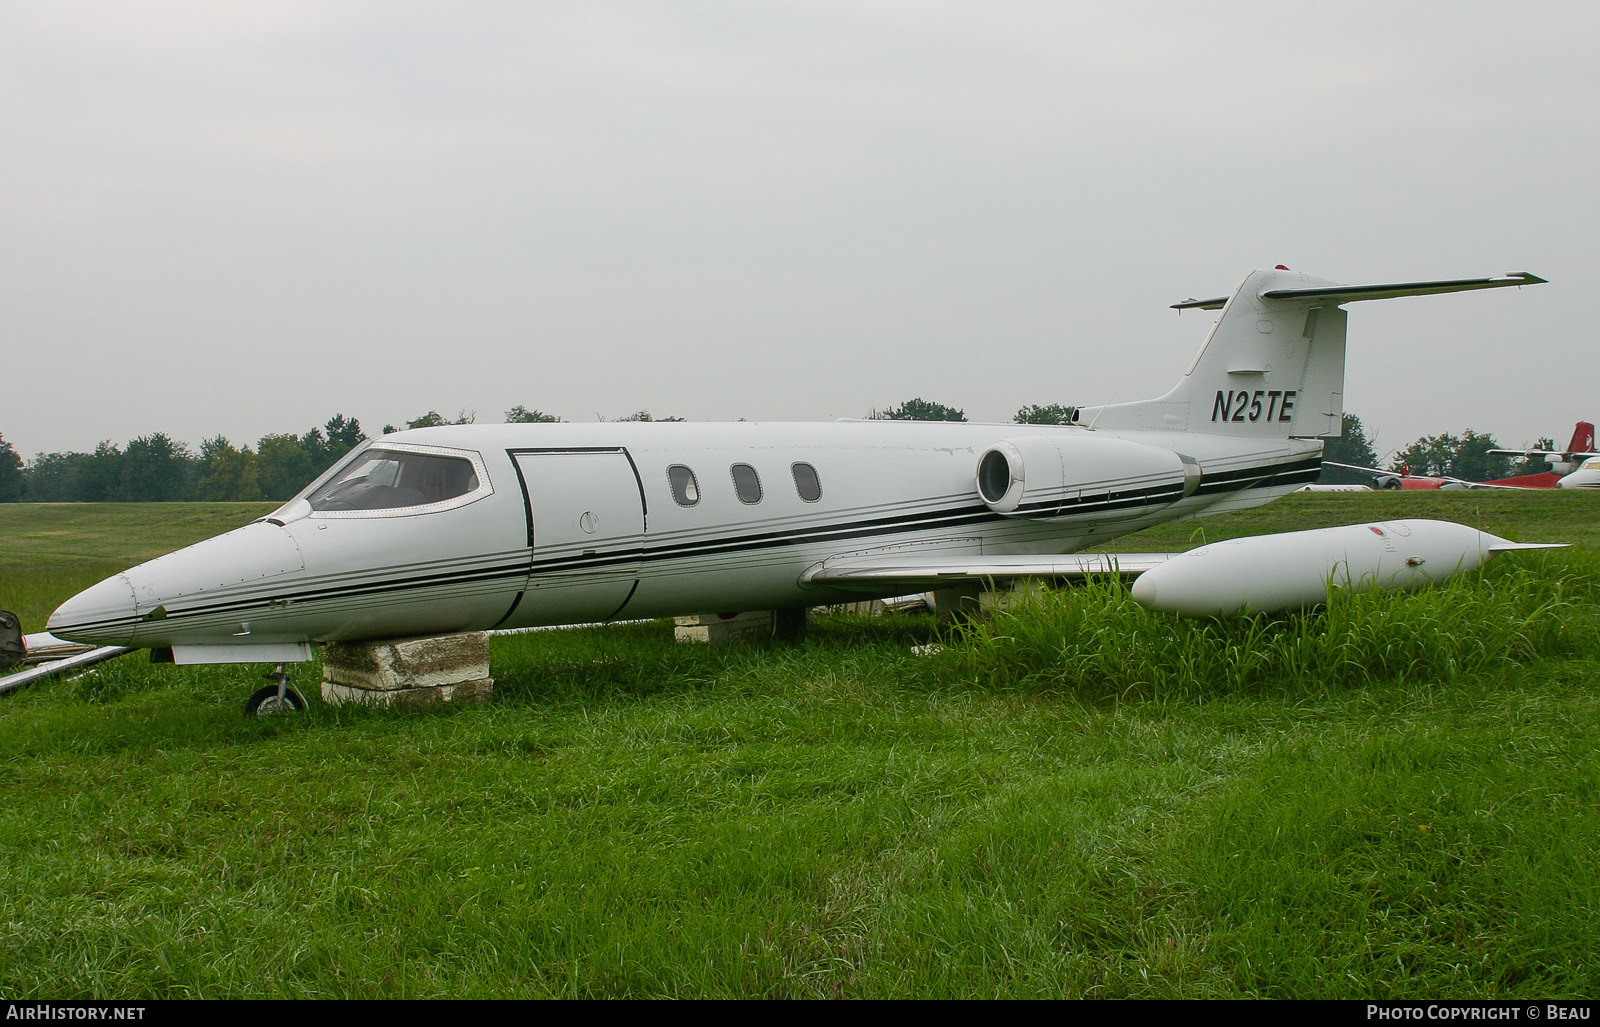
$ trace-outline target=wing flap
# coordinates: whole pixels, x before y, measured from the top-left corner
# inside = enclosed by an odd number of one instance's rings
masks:
[[[1160,553],[1093,554],[1042,556],[887,556],[848,557],[829,561],[808,570],[800,579],[801,584],[875,592],[902,586],[932,589],[985,580],[1025,578],[1074,578],[1110,574],[1135,576],[1162,564],[1176,554]]]

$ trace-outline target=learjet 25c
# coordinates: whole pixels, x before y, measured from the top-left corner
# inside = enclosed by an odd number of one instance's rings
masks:
[[[1541,283],[1527,272],[1491,278],[1362,286],[1341,285],[1279,268],[1251,272],[1232,295],[1173,306],[1221,311],[1200,352],[1172,390],[1157,399],[1085,409],[1071,425],[872,421],[809,423],[559,423],[444,426],[401,431],[367,442],[268,517],[110,577],[64,603],[48,621],[54,636],[105,646],[169,650],[176,664],[305,661],[312,644],[735,610],[790,610],[994,577],[1063,577],[1106,568],[1106,558],[1071,554],[1158,523],[1264,505],[1318,478],[1324,438],[1340,434],[1348,302]],[[1136,573],[1167,559],[1158,554],[1116,557],[1119,572]]]

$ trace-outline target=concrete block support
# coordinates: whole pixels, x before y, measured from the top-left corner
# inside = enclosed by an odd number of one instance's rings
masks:
[[[788,642],[797,642],[802,640],[814,618],[810,610],[804,607],[792,607],[773,610],[773,636],[776,640]]]
[[[744,612],[730,615],[722,614],[705,614],[675,617],[674,637],[678,641],[722,645],[739,640],[755,640],[771,638],[774,624],[773,610]]]
[[[987,616],[997,612],[1005,612],[1031,601],[1038,601],[1048,589],[1042,580],[1025,578],[1006,583],[1009,587],[994,591],[983,591],[979,597],[979,605],[983,615]]]
[[[706,614],[676,617],[674,634],[677,641],[721,645],[740,640],[763,640],[800,641],[815,617],[809,608],[795,607],[764,611],[752,611],[733,614]]]
[[[982,586],[974,582],[933,591],[935,610],[940,624],[946,625],[971,619],[981,615],[982,611],[981,599]]]
[[[359,702],[389,706],[487,700],[492,697],[493,680],[489,676],[488,634],[482,632],[392,640],[372,643],[329,643],[323,647],[323,698],[331,703]]]
[[[426,706],[452,702],[464,703],[490,701],[493,696],[493,678],[485,678],[457,684],[385,690],[365,689],[327,681],[322,682],[321,691],[323,700],[335,706],[347,703],[388,707],[399,706]]]

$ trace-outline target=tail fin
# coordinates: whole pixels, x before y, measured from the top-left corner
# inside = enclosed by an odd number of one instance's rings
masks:
[[[1545,280],[1521,272],[1498,278],[1356,286],[1347,286],[1278,268],[1251,272],[1231,296],[1173,304],[1175,309],[1222,310],[1204,345],[1183,378],[1165,395],[1152,400],[1083,409],[1079,422],[1112,428],[1181,430],[1267,438],[1336,436],[1341,435],[1347,313],[1339,304],[1356,301],[1541,283]]]
[[[1587,458],[1600,455],[1594,452],[1594,425],[1588,422],[1580,421],[1575,424],[1574,432],[1566,450],[1529,449],[1517,450],[1492,449],[1488,451],[1489,455],[1508,456],[1520,456],[1527,460],[1544,459],[1549,463],[1550,471],[1563,476],[1572,473]]]

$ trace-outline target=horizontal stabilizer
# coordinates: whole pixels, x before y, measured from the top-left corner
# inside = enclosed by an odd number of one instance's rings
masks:
[[[1027,577],[1050,578],[1078,578],[1099,574],[1138,575],[1179,554],[1153,553],[1106,554],[1085,553],[1053,556],[870,556],[833,560],[809,570],[801,579],[801,584],[877,592],[900,586],[932,589],[976,581]]]
[[[1561,548],[1570,547],[1568,543],[1537,544],[1533,543],[1519,543],[1502,540],[1487,546],[1487,552],[1494,553],[1527,550],[1535,550]]]
[[[1356,301],[1436,294],[1546,283],[1546,280],[1526,272],[1512,272],[1503,277],[1377,285],[1336,286],[1313,288],[1284,288],[1263,290],[1260,294],[1261,298],[1271,300],[1292,300],[1325,299],[1337,304]]]
[[[1223,308],[1230,297],[1224,296],[1204,300],[1190,299],[1171,305],[1171,309],[1181,310],[1190,309],[1215,310]]]

